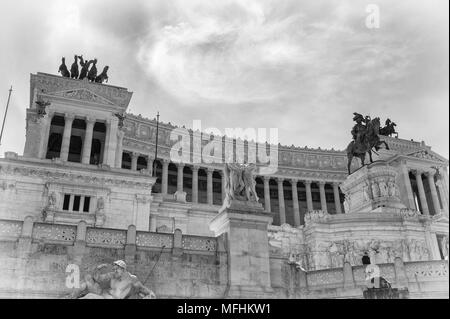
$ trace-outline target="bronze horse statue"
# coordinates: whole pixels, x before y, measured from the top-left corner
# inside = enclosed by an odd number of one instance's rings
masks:
[[[351,173],[350,169],[353,157],[359,157],[361,161],[361,165],[364,166],[366,153],[369,153],[370,162],[373,163],[372,156],[372,149],[374,148],[378,151],[381,145],[384,144],[386,149],[390,149],[385,141],[381,141],[379,137],[380,124],[380,120],[378,117],[369,121],[365,131],[362,135],[359,142],[353,141],[347,146],[348,170],[349,176]]]

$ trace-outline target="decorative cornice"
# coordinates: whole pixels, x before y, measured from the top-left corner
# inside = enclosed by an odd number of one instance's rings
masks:
[[[144,189],[150,189],[154,184],[147,182],[139,182],[134,179],[145,177],[142,175],[133,176],[119,175],[115,176],[113,175],[105,176],[104,172],[100,171],[96,174],[89,171],[78,171],[65,169],[61,169],[53,167],[35,166],[26,166],[19,163],[4,163],[0,162],[0,174],[17,175],[27,177],[32,177],[41,178],[47,182],[69,182],[76,184],[89,184],[94,186],[131,188]],[[149,176],[145,176],[147,181]]]

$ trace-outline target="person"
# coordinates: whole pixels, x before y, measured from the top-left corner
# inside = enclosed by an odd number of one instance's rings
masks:
[[[126,263],[122,260],[118,260],[113,263],[113,271],[108,273],[102,274],[98,272],[108,265],[105,264],[98,266],[92,277],[94,282],[98,283],[103,282],[109,282],[109,288],[101,291],[98,289],[91,289],[97,287],[92,287],[86,295],[79,299],[124,299],[134,295],[138,295],[144,299],[155,299],[156,297],[154,293],[140,282],[136,276],[128,272]]]
[[[354,115],[353,119],[356,123],[353,127],[351,132],[352,136],[355,141],[356,144],[361,144],[363,135],[366,131],[366,125],[362,123],[366,121],[366,119],[360,114],[355,112]]]

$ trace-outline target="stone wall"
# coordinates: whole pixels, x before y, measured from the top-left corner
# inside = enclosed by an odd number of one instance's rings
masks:
[[[221,298],[226,288],[227,272],[227,260],[222,237],[214,238],[184,235],[178,230],[173,234],[164,234],[136,231],[133,225],[127,230],[90,228],[83,222],[76,226],[35,223],[29,217],[25,222],[0,220],[0,258],[2,262],[0,266],[0,297],[13,298],[59,298],[70,292],[66,285],[66,267],[71,264],[79,266],[82,279],[86,273],[91,273],[96,266],[103,263],[110,263],[119,259],[126,260],[129,270],[154,291],[159,298]]]

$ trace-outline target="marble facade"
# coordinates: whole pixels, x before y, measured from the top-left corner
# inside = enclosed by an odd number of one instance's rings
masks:
[[[309,298],[332,297],[360,297],[362,257],[368,255],[372,263],[383,265],[387,276],[415,291],[415,286],[408,284],[407,269],[433,267],[448,257],[448,216],[449,208],[448,161],[425,144],[396,138],[383,137],[392,150],[380,150],[373,164],[360,168],[354,163],[351,176],[346,173],[346,155],[343,151],[315,149],[278,145],[278,169],[272,175],[256,175],[256,188],[260,202],[251,207],[241,205],[220,210],[226,193],[222,164],[178,163],[171,161],[170,150],[174,143],[170,138],[171,131],[177,127],[169,123],[159,123],[158,159],[154,160],[156,121],[127,113],[123,124],[117,115],[125,113],[133,94],[124,88],[38,73],[31,75],[30,106],[27,110],[26,142],[23,156],[8,152],[0,161],[0,241],[22,243],[11,251],[37,252],[41,241],[54,245],[65,245],[69,255],[88,257],[98,247],[118,250],[133,260],[144,251],[169,247],[173,267],[189,267],[184,262],[178,263],[179,256],[205,257],[206,269],[216,277],[196,293],[193,283],[175,289],[170,283],[164,283],[160,295],[184,297],[207,296],[224,297],[244,297],[248,296]],[[430,284],[430,295],[448,296],[448,262],[444,272],[439,272],[439,284]],[[37,100],[51,102],[43,114],[36,109]],[[196,277],[202,283],[203,274],[184,274],[183,280]],[[17,293],[27,285],[0,288]],[[441,278],[447,281],[447,290],[441,290]],[[355,279],[350,281],[348,266]],[[131,226],[135,232],[128,236]],[[222,144],[225,149],[227,142],[224,138]]]

